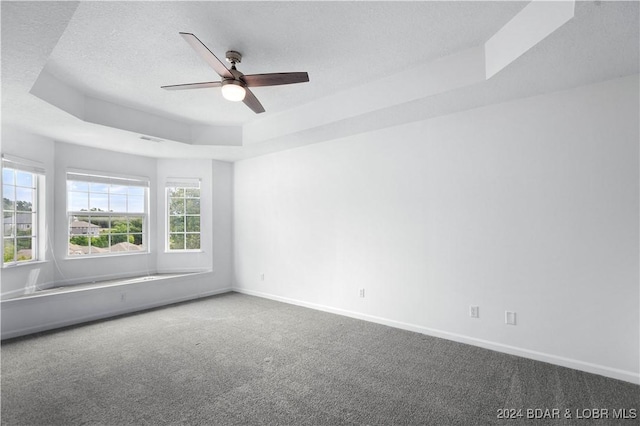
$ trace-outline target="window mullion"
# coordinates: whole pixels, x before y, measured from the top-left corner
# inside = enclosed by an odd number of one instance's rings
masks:
[[[99,230],[88,225],[86,230],[81,229],[76,233],[69,229],[69,239],[83,234],[87,239],[86,248],[70,254],[77,255],[100,255],[104,248],[104,254],[126,254],[135,251],[135,245],[141,251],[148,251],[148,247],[143,250],[148,233],[148,181],[139,180],[76,172],[67,172],[67,180],[75,183],[67,188],[68,192],[80,193],[86,187],[85,198],[80,197],[76,206],[82,206],[86,202],[88,211],[68,211],[69,223],[73,222],[73,217],[86,217],[88,222],[99,226]],[[113,247],[122,242],[129,243],[131,239],[134,245],[122,245],[123,251],[112,251]],[[134,218],[140,221],[139,229],[132,230],[132,222]],[[136,197],[136,203],[132,205],[132,197]],[[91,208],[99,208],[101,211],[91,211]],[[94,253],[92,247],[98,251]]]
[[[11,200],[11,206],[5,206],[3,200],[3,250],[9,249],[6,262],[3,255],[3,265],[11,265],[18,264],[39,259],[38,244],[39,237],[38,216],[40,211],[38,203],[43,195],[39,191],[39,181],[44,179],[44,170],[34,164],[28,165],[23,164],[21,160],[9,160],[3,154],[3,178],[6,174],[8,179],[3,179],[2,193],[3,197]],[[10,227],[9,235],[5,235],[5,227]],[[24,249],[24,254],[20,254]]]

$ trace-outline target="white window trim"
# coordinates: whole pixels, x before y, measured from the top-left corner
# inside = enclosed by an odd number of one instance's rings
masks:
[[[95,183],[120,184],[130,186],[138,186],[145,189],[144,206],[143,212],[118,212],[102,211],[98,212],[69,210],[68,200],[69,194],[68,186],[65,190],[66,220],[67,224],[66,231],[66,245],[65,260],[92,259],[110,257],[143,255],[150,254],[150,238],[149,234],[150,222],[149,204],[150,192],[150,179],[145,177],[119,174],[115,173],[67,168],[65,175],[65,184],[70,180],[81,181]],[[90,253],[79,255],[69,255],[69,240],[71,236],[70,223],[71,216],[90,216],[115,217],[138,217],[143,216],[142,233],[144,250],[132,251],[96,253]]]
[[[10,262],[3,262],[2,268],[12,268],[44,262],[44,244],[40,234],[44,220],[44,194],[46,170],[42,163],[6,154],[2,154],[1,167],[30,173],[34,175],[34,198],[32,204],[32,248],[31,259],[22,261],[14,260]],[[3,224],[3,237],[1,246],[4,254],[4,221]],[[3,173],[0,177],[0,184],[4,189]]]
[[[203,253],[202,246],[202,179],[198,178],[182,178],[168,177],[165,183],[165,198],[164,203],[165,221],[165,234],[164,243],[165,247],[164,252],[168,254]],[[198,188],[200,191],[200,195],[198,199],[200,200],[200,210],[199,214],[200,222],[200,230],[198,233],[200,236],[200,249],[170,249],[170,220],[171,216],[169,212],[169,189],[174,187],[183,188]]]

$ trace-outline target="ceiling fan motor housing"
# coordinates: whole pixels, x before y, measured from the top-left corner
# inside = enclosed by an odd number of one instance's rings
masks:
[[[231,50],[226,52],[225,56],[227,61],[232,64],[241,63],[242,56],[241,53]]]

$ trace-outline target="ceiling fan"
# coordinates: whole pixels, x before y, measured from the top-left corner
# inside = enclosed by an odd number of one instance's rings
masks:
[[[274,73],[245,75],[236,69],[236,64],[241,62],[242,55],[238,52],[231,50],[226,52],[226,59],[232,66],[228,69],[194,34],[181,32],[179,33],[191,46],[214,70],[223,79],[219,81],[161,86],[165,90],[178,90],[220,87],[224,98],[231,101],[242,101],[256,113],[266,112],[264,108],[248,87],[272,86],[306,82],[309,81],[308,73],[303,72]]]

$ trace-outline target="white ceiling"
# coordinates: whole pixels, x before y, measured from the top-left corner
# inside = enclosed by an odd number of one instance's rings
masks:
[[[204,156],[231,161],[296,145],[266,139],[261,148],[214,142],[193,144],[168,141],[158,143],[141,141],[139,132],[84,121],[60,104],[88,97],[156,116],[165,122],[183,126],[199,125],[241,138],[243,128],[277,122],[297,109],[311,110],[313,105],[354,87],[374,87],[376,81],[408,71],[484,43],[526,6],[528,2],[461,2],[457,1],[377,2],[38,2],[2,2],[2,126],[13,125],[59,140],[161,157],[189,157]],[[389,105],[389,110],[406,120],[435,116],[463,109],[638,73],[639,3],[633,2],[578,2],[573,19],[486,82],[401,104]],[[246,74],[294,71],[308,71],[310,83],[252,89],[268,111],[258,116],[241,103],[223,101],[218,88],[186,91],[163,91],[161,85],[220,80],[179,35],[179,31],[192,32],[222,60],[226,50],[239,50],[244,58],[238,68]],[[42,72],[60,81],[48,80],[48,90],[58,101],[56,107],[29,93]],[[316,142],[345,134],[345,129],[306,140],[301,135],[299,144]]]
[[[219,80],[215,72],[204,63],[177,33],[181,31],[193,33],[223,61],[226,50],[238,50],[244,55],[239,68],[244,74],[295,71],[308,71],[311,84],[253,89],[269,112],[279,111],[312,101],[318,97],[397,72],[404,66],[410,67],[471,46],[479,40],[485,40],[515,15],[524,4],[426,2],[390,3],[216,2],[159,3],[155,2],[91,2],[80,5],[47,62],[54,75],[97,97],[183,118],[207,123],[232,124],[244,123],[256,117],[244,104],[231,104],[220,98],[218,89],[177,92],[159,90],[160,85]]]

